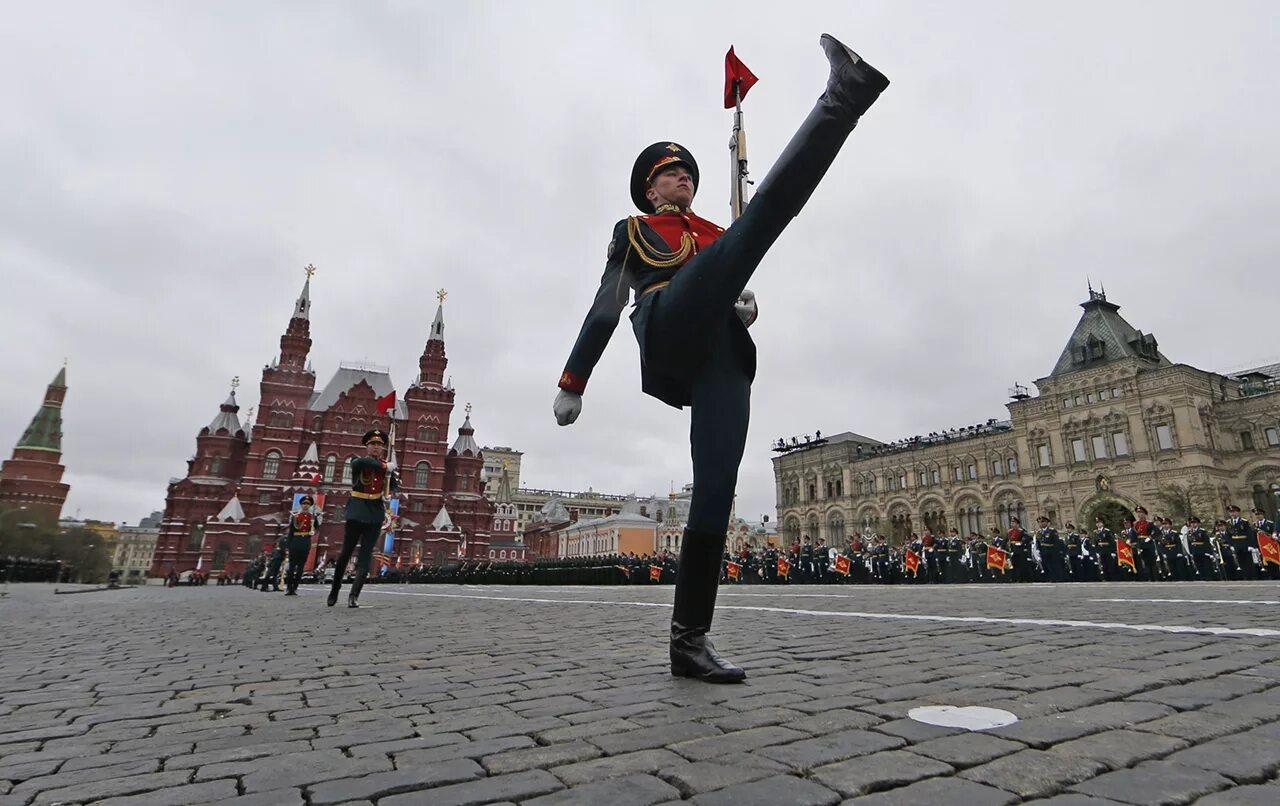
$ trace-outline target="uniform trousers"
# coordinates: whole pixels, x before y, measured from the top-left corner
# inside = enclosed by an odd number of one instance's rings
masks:
[[[1239,570],[1239,578],[1247,580],[1258,580],[1258,571],[1249,546],[1245,542],[1232,540],[1232,547],[1235,555],[1236,565]]]
[[[349,520],[345,522],[343,547],[336,563],[333,591],[340,590],[346,567],[358,544],[359,552],[356,558],[355,577],[350,593],[351,597],[358,597],[361,591],[368,572],[376,542],[381,530],[381,522],[368,523]]]
[[[288,547],[288,559],[289,565],[286,577],[286,588],[291,591],[296,590],[300,582],[304,566],[310,553],[311,541],[309,537],[294,537],[289,540]]]

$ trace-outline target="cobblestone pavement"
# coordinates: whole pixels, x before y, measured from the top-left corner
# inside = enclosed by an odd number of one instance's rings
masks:
[[[713,686],[670,678],[664,661],[671,588],[369,586],[362,609],[324,608],[321,588],[294,598],[236,587],[141,588],[57,596],[43,585],[9,586],[0,603],[0,806],[55,803],[164,804],[483,804],[647,806],[651,804],[1001,804],[1042,799],[1055,804],[1280,804],[1280,585],[1183,583],[919,587],[735,587],[722,590],[715,632],[720,650],[750,670],[746,685]],[[919,705],[987,705],[1016,713],[1018,723],[978,733],[933,727],[906,717]]]

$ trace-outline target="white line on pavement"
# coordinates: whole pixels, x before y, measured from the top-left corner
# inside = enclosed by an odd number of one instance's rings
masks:
[[[1078,620],[926,615],[848,611],[828,611],[745,605],[723,605],[718,609],[777,613],[789,615],[822,616],[846,618],[968,624],[1005,624],[1014,625],[1138,631],[1225,636],[1280,637],[1280,630],[1256,628],[1202,627],[1175,625],[1131,624],[1116,622],[1095,622]],[[508,596],[487,596],[366,589],[365,593],[375,593],[383,595],[550,604],[608,605],[657,608],[670,608],[668,602],[654,602],[564,599]]]
[[[1095,602],[1122,603],[1127,602],[1176,603],[1219,604],[1248,605],[1280,605],[1280,600],[1234,600],[1212,599],[1150,598],[1094,598],[1086,601]]]

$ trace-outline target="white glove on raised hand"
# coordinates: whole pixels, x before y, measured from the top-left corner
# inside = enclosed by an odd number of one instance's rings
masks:
[[[740,319],[745,325],[750,326],[755,320],[758,314],[758,307],[755,298],[755,293],[745,288],[735,304],[735,311]]]
[[[562,389],[557,395],[553,404],[553,410],[558,424],[563,427],[576,421],[581,412],[582,406],[582,395]]]

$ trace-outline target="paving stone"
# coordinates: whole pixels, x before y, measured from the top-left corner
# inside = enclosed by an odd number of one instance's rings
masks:
[[[466,743],[468,738],[459,733],[438,733],[434,734],[393,741],[384,741],[352,746],[347,749],[352,756],[393,754],[415,750],[432,749],[438,747],[454,744]]]
[[[1141,732],[1137,730],[1113,730],[1092,735],[1085,738],[1062,743],[1051,747],[1049,752],[1062,755],[1093,759],[1102,763],[1111,769],[1122,769],[1146,760],[1161,758],[1187,746],[1187,741],[1173,737]]]
[[[168,759],[165,763],[165,770],[187,769],[228,762],[249,760],[269,756],[305,752],[311,749],[308,742],[286,742],[279,744],[267,743],[236,747],[178,756]]]
[[[637,723],[619,718],[612,718],[591,722],[539,731],[535,734],[535,738],[542,743],[555,743],[588,739],[594,736],[623,732],[636,729],[640,727]]]
[[[570,742],[544,746],[531,747],[507,751],[503,753],[482,757],[481,764],[490,775],[495,775],[537,768],[545,768],[585,761],[599,757],[603,754],[599,748],[586,742]]]
[[[1122,802],[1078,794],[1070,793],[1043,799],[1038,799],[1033,802],[1042,806],[1115,806]]]
[[[779,726],[771,726],[751,729],[702,738],[674,744],[670,749],[693,761],[699,761],[730,754],[743,753],[786,742],[808,738],[809,734]]]
[[[882,718],[865,712],[842,708],[810,714],[783,723],[785,727],[812,734],[816,734],[847,730],[858,730],[870,728],[883,722]]]
[[[1005,791],[958,778],[949,777],[928,779],[907,786],[844,801],[842,805],[853,804],[860,806],[921,806],[925,804],[945,804],[949,806],[1003,806],[1018,802],[1017,796]]]
[[[490,777],[470,782],[435,788],[429,791],[429,798],[420,793],[396,795],[380,799],[377,806],[419,806],[424,803],[429,803],[433,806],[473,806],[501,800],[517,800],[521,802],[562,789],[563,785],[551,774],[543,770],[532,770],[512,774]]]
[[[599,806],[604,803],[610,806],[649,806],[679,798],[680,794],[675,788],[659,779],[649,775],[632,775],[624,777],[592,783],[563,790],[522,802],[522,806]]]
[[[663,749],[652,749],[602,758],[551,768],[551,772],[566,784],[573,786],[607,778],[620,777],[635,773],[652,774],[668,768],[672,768],[683,763],[683,759],[671,751]]]
[[[1267,785],[1260,785],[1240,786],[1209,795],[1196,801],[1196,806],[1274,806],[1280,802],[1280,785],[1274,782]]]
[[[8,764],[0,762],[0,780],[5,780],[13,782],[19,782],[27,779],[49,775],[56,771],[66,761],[54,758],[54,759],[34,760],[20,763]]]
[[[1199,742],[1244,731],[1261,724],[1257,717],[1238,715],[1225,715],[1203,711],[1185,712],[1134,725],[1133,730],[1177,737],[1192,742]]]
[[[177,787],[188,782],[190,775],[189,771],[177,771],[125,776],[99,780],[46,790],[38,793],[32,802],[33,806],[45,806],[51,804],[71,803],[79,801],[99,800],[168,788]]]
[[[267,757],[246,761],[227,762],[199,767],[196,771],[196,780],[225,777],[230,775],[241,776],[244,790],[250,793],[294,786],[312,785],[321,782],[385,771],[392,768],[391,761],[385,757],[347,757],[337,750],[322,750]]]
[[[1043,748],[1056,743],[1112,729],[1121,728],[1154,720],[1172,714],[1174,710],[1165,705],[1154,703],[1118,702],[1105,705],[1092,706],[1075,711],[1027,719],[1014,724],[985,731],[989,734],[1022,742],[1038,748]]]
[[[958,768],[965,768],[977,765],[1021,751],[1026,747],[1020,743],[979,732],[975,732],[934,739],[911,746],[910,752],[941,761]]]
[[[785,803],[789,806],[831,806],[840,802],[840,795],[814,782],[788,775],[783,775],[735,785],[713,792],[696,795],[690,802],[696,806],[774,806]]]
[[[950,765],[905,751],[887,751],[814,768],[810,773],[810,778],[846,797],[860,795],[907,784],[930,777],[951,774],[955,770]]]
[[[532,738],[525,736],[512,736],[477,742],[457,742],[426,749],[418,749],[392,752],[397,768],[408,766],[419,766],[459,758],[479,759],[511,750],[532,747],[536,744]]]
[[[1186,803],[1198,797],[1230,787],[1233,783],[1220,775],[1193,767],[1185,767],[1163,761],[1143,763],[1134,768],[1107,773],[1073,787],[1074,792],[1140,805]]]
[[[818,766],[901,747],[907,743],[903,739],[869,731],[854,730],[835,733],[806,739],[775,747],[771,746],[759,751],[759,755],[783,763],[793,770],[803,772]]]
[[[231,799],[215,801],[218,804],[227,804],[227,806],[306,806],[302,790],[297,788],[277,789],[266,792],[244,795]]]
[[[803,713],[794,709],[779,707],[768,707],[745,712],[737,712],[710,718],[704,721],[724,732],[730,732],[752,728],[786,723],[807,716]]]
[[[95,801],[95,806],[187,806],[191,804],[202,804],[237,797],[237,787],[235,779],[222,779],[218,780],[125,795],[121,797]]]
[[[640,750],[673,745],[682,742],[705,737],[721,735],[716,727],[695,722],[676,722],[624,733],[618,733],[592,737],[589,741],[608,755],[615,755]]]
[[[1023,798],[1043,797],[1062,791],[1071,785],[1088,779],[1107,769],[1105,765],[1095,759],[1070,756],[1028,749],[961,772],[960,776],[969,780],[1013,792]]]
[[[376,799],[406,792],[414,792],[440,786],[473,780],[484,777],[484,770],[475,762],[469,759],[457,759],[423,767],[411,767],[354,778],[331,781],[309,787],[309,803],[313,806],[323,806],[361,799]]]
[[[51,789],[62,788],[104,780],[152,773],[160,770],[161,762],[153,759],[135,760],[107,765],[99,765],[72,771],[60,770],[56,773],[38,777],[31,777],[14,786],[14,794],[27,795]]]
[[[695,762],[683,764],[676,767],[658,771],[658,775],[677,789],[682,796],[691,796],[773,776],[777,771],[770,766],[749,763],[749,759],[734,759],[740,763]]]
[[[951,735],[956,735],[969,732],[963,729],[931,725],[908,718],[884,722],[873,727],[875,731],[899,737],[913,744]]]
[[[1137,701],[1145,701],[1162,703],[1181,710],[1197,709],[1211,704],[1228,700],[1246,694],[1254,693],[1267,688],[1268,682],[1259,679],[1232,675],[1224,675],[1207,680],[1199,679],[1194,682],[1176,686],[1171,686],[1135,694],[1130,699]]]
[[[1245,733],[1220,738],[1179,751],[1167,757],[1168,763],[1188,767],[1197,767],[1226,776],[1241,784],[1262,782],[1271,778],[1280,768],[1280,743],[1252,733]]]

